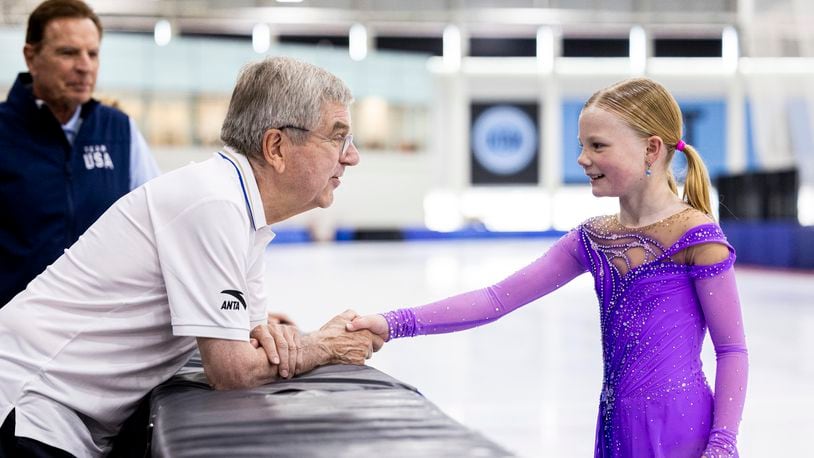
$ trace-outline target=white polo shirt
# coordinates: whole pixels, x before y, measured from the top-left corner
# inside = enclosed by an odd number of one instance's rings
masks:
[[[15,408],[16,435],[32,438],[82,457],[96,457],[108,451],[111,440],[143,395],[175,373],[184,364],[196,346],[195,336],[247,341],[252,327],[266,322],[263,252],[274,235],[266,222],[260,194],[247,158],[227,150],[204,162],[193,164],[154,179],[119,200],[69,249],[0,311],[0,423]]]

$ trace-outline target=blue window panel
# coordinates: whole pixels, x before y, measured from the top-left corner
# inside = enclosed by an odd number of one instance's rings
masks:
[[[804,98],[798,97],[791,97],[786,100],[785,107],[790,144],[789,144],[794,160],[793,166],[798,169],[802,183],[811,183],[814,178],[814,155],[811,154],[811,149],[814,144],[814,136],[811,131],[812,119],[808,101]]]
[[[757,155],[754,137],[754,128],[752,114],[752,105],[748,99],[745,103],[745,141],[747,156],[747,162],[746,171],[754,171],[759,170],[759,163]]]
[[[709,99],[701,100],[679,99],[678,102],[684,118],[684,129],[683,138],[685,142],[695,147],[706,165],[711,179],[714,180],[718,175],[727,173],[726,162],[726,104],[724,100]],[[686,171],[686,160],[683,154],[677,153],[673,161],[673,170],[676,177],[679,181],[683,181]]]
[[[563,153],[563,183],[568,184],[588,184],[589,180],[585,175],[581,166],[576,162],[580,152],[578,137],[578,123],[579,115],[586,100],[570,99],[572,100],[564,100],[562,104],[562,131],[563,137],[562,141]]]

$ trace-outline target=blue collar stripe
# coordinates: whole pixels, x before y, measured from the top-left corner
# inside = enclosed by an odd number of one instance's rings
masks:
[[[239,169],[237,165],[229,158],[221,152],[218,152],[218,154],[230,163],[234,167],[239,179],[242,190],[246,204],[250,217],[253,229],[257,230],[254,222],[254,218],[248,195],[246,187]]]

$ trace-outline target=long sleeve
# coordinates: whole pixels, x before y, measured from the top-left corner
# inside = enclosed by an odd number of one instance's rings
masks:
[[[736,437],[744,405],[748,371],[748,361],[743,322],[733,268],[729,268],[714,276],[695,279],[695,286],[715,350],[717,359],[714,398],[714,418],[709,440],[704,456],[709,458],[737,456]]]
[[[134,120],[130,117],[130,130],[131,134],[130,149],[130,189],[133,190],[161,173],[155,159],[151,153],[148,144],[139,130]]]
[[[545,254],[530,264],[501,281],[489,287],[468,292],[439,301],[413,308],[396,310],[383,314],[387,321],[390,329],[390,338],[409,337],[425,334],[447,333],[479,326],[493,321],[518,308],[555,290],[587,270],[580,247],[580,235],[578,230],[572,230],[555,243]]]

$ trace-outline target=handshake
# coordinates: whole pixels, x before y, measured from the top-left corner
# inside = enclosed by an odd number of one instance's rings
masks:
[[[361,365],[382,347],[387,337],[386,323],[381,316],[375,315],[360,317],[352,310],[347,310],[333,318],[318,330],[305,335],[285,315],[269,313],[268,325],[257,326],[251,331],[250,342],[254,347],[263,349],[270,364],[278,366],[278,373],[281,378],[287,378],[307,372],[319,366],[331,364],[348,364]],[[368,322],[378,322],[377,317],[384,324],[385,330],[381,331],[381,326],[367,326]]]

